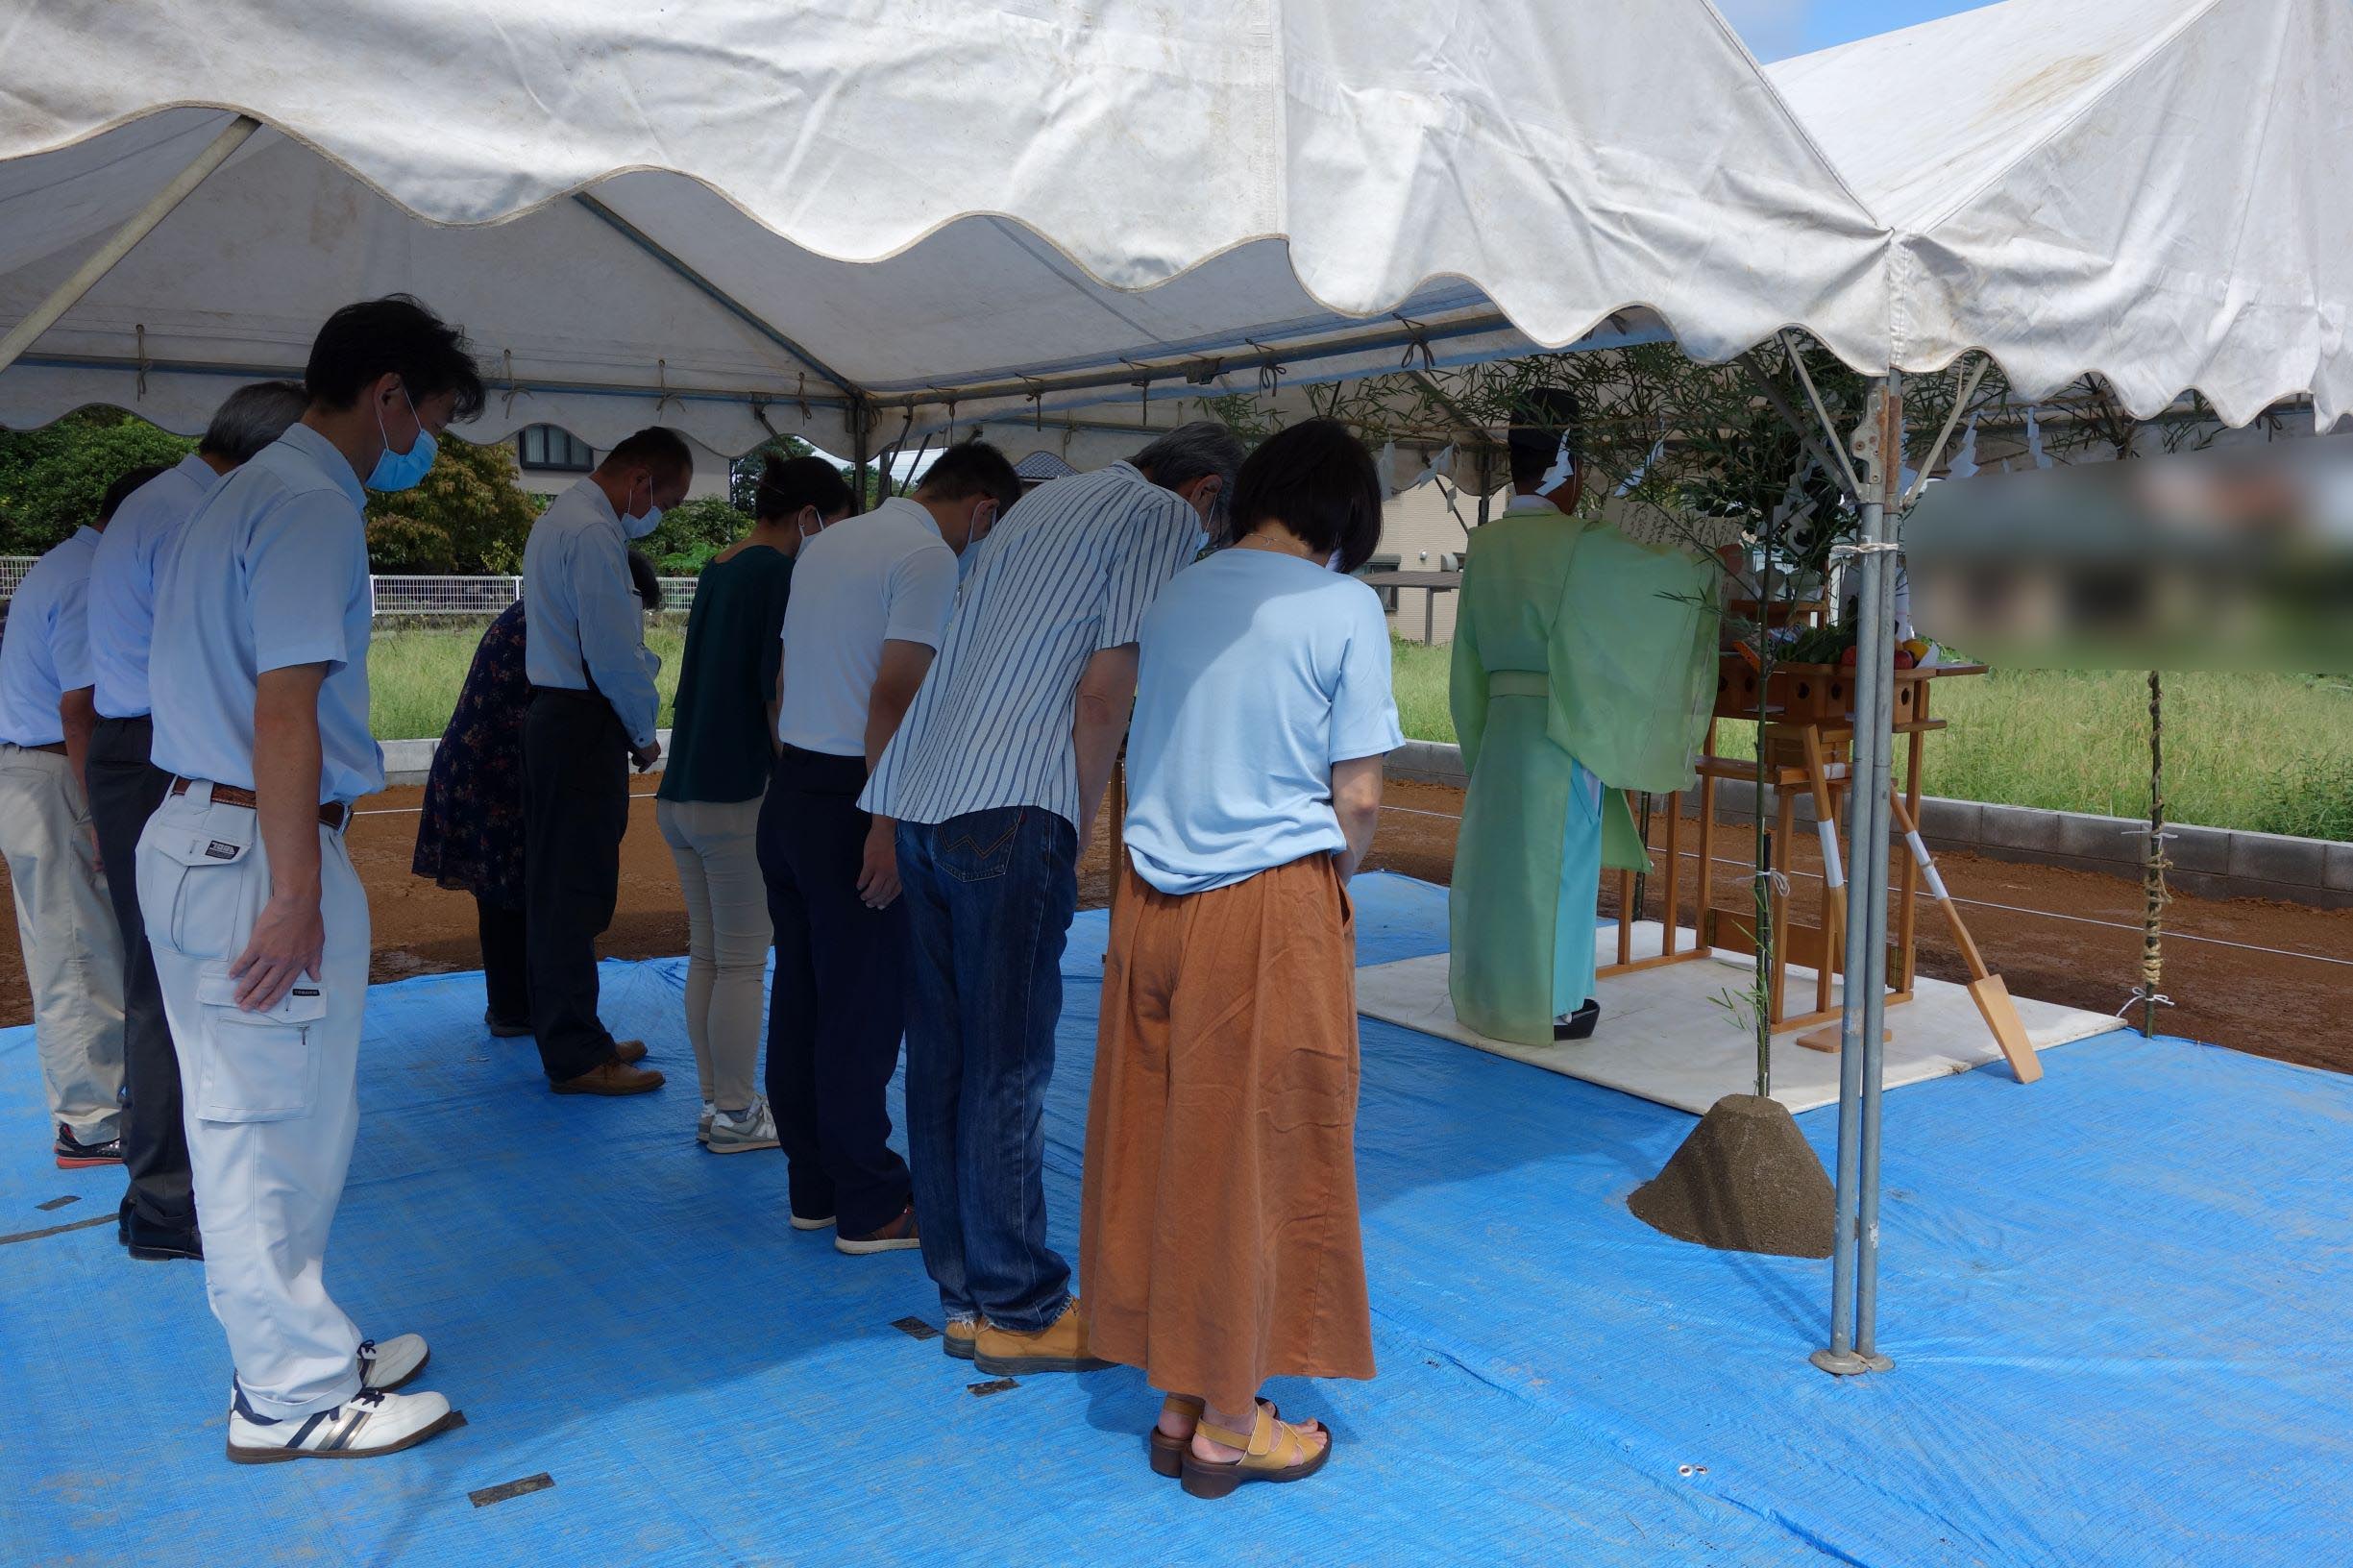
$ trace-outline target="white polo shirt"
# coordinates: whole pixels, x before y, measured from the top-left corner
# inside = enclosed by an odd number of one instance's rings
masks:
[[[365,493],[350,463],[323,435],[300,423],[212,490],[168,550],[157,582],[150,676],[156,766],[182,776],[253,790],[254,711],[259,673],[308,664],[327,665],[318,714],[322,754],[319,803],[347,802],[383,788],[381,754],[370,729],[366,662],[372,621],[363,511]]]
[[[97,712],[107,718],[135,719],[150,713],[148,665],[154,620],[154,594],[158,569],[168,546],[221,477],[203,459],[192,453],[124,499],[102,537],[91,565],[88,608],[90,662]]]
[[[62,692],[87,683],[76,668],[86,662],[85,618],[90,561],[101,534],[85,526],[44,554],[27,574],[11,598],[5,638],[0,640],[0,742],[30,747],[61,744],[64,737],[60,703]]]
[[[895,496],[869,513],[835,524],[800,547],[782,629],[783,687],[777,733],[784,744],[833,756],[863,756],[869,706],[885,641],[907,641],[938,649],[959,585],[956,553],[942,538],[928,511],[910,499]]]

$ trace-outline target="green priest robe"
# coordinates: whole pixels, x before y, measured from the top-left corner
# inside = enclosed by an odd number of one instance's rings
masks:
[[[1451,708],[1470,782],[1450,894],[1451,993],[1458,1020],[1491,1039],[1549,1044],[1555,1017],[1578,1005],[1592,973],[1599,868],[1647,869],[1648,855],[1623,791],[1667,792],[1688,788],[1713,699],[1718,621],[1714,567],[1680,550],[1635,544],[1608,525],[1570,519],[1540,498],[1523,498],[1474,534],[1465,564],[1452,664]]]

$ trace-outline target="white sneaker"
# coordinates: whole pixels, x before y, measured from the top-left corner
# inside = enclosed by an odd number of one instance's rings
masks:
[[[742,1113],[717,1112],[703,1139],[712,1154],[728,1154],[779,1147],[779,1138],[772,1111],[764,1096],[757,1096]]]
[[[398,1389],[413,1380],[422,1370],[429,1358],[429,1346],[421,1336],[410,1334],[380,1342],[364,1340],[357,1349],[364,1388],[385,1391]]]
[[[374,1457],[410,1448],[463,1422],[442,1395],[431,1393],[401,1394],[367,1388],[336,1408],[299,1419],[270,1421],[253,1414],[239,1388],[235,1394],[228,1424],[227,1456],[232,1462],[250,1464],[274,1463],[305,1458],[344,1458]]]
[[[717,1113],[717,1109],[714,1102],[706,1100],[701,1102],[697,1134],[698,1141],[705,1144],[709,1142]]]

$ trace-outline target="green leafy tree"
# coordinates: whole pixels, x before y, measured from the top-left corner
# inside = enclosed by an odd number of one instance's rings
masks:
[[[125,472],[145,465],[177,463],[194,450],[195,443],[118,409],[91,408],[75,412],[38,429],[0,432],[0,554],[40,554],[84,525],[93,524],[106,490]]]
[[[675,508],[666,511],[659,527],[637,544],[666,575],[694,575],[751,527],[751,517],[720,496],[692,497]]]
[[[418,485],[407,491],[371,496],[367,505],[368,538],[372,569],[384,573],[512,575],[519,572],[529,530],[544,503],[522,489],[513,448],[502,442],[476,444],[444,434],[433,467]]]

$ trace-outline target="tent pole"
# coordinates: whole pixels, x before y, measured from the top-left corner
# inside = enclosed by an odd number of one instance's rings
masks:
[[[1865,921],[1869,936],[1863,989],[1862,1042],[1864,1051],[1854,1354],[1873,1371],[1890,1370],[1894,1362],[1875,1348],[1885,1001],[1893,735],[1891,693],[1895,642],[1894,629],[1896,558],[1901,505],[1905,424],[1901,377],[1891,370],[1882,389],[1877,480],[1883,492],[1876,549],[1866,557],[1866,572],[1876,587],[1858,642],[1858,668],[1869,659],[1878,691],[1866,728],[1873,752],[1867,787],[1874,791]]]
[[[0,372],[4,372],[44,332],[93,287],[259,127],[258,120],[239,114],[198,156],[47,297],[0,339]]]
[[[1892,375],[1878,385],[1871,422],[1855,433],[1867,477],[1859,486],[1859,624],[1855,679],[1855,778],[1849,804],[1849,864],[1863,906],[1847,922],[1841,1026],[1839,1124],[1830,1343],[1810,1358],[1823,1370],[1843,1375],[1888,1368],[1892,1363],[1869,1352],[1872,1331],[1864,1303],[1875,1304],[1875,1234],[1879,1035],[1883,1003],[1886,837],[1884,796],[1892,738],[1883,734],[1890,706],[1887,689],[1893,656],[1887,575],[1887,501],[1900,474],[1901,435],[1900,394]]]
[[[870,428],[869,411],[861,399],[852,404],[850,414],[853,436],[853,472],[851,504],[852,516],[866,511],[867,466],[870,459]]]

